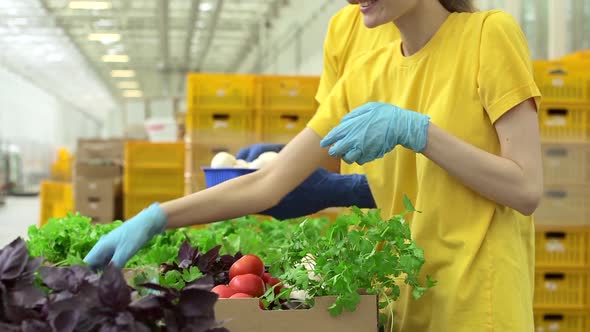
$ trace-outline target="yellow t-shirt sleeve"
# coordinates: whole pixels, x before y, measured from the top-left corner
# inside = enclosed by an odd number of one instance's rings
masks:
[[[323,138],[334,128],[338,125],[343,117],[348,113],[349,109],[347,101],[346,82],[349,81],[345,78],[349,75],[346,75],[339,80],[329,94],[329,96],[324,100],[311,120],[308,122],[307,127],[311,128],[318,135]]]
[[[522,102],[530,98],[535,98],[537,108],[540,104],[541,94],[534,80],[531,58],[525,36],[515,19],[507,13],[499,12],[490,15],[485,21],[482,28],[482,35],[480,49],[480,61],[478,77],[478,90],[481,102],[493,124],[507,112]]]
[[[337,61],[336,56],[331,52],[334,48],[334,38],[338,38],[334,25],[334,17],[330,21],[330,22],[324,43],[323,54],[323,67],[319,85],[315,98],[320,105],[324,102],[338,81],[339,78]]]

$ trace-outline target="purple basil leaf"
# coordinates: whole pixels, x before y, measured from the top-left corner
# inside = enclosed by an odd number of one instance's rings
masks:
[[[21,326],[22,332],[52,332],[52,330],[48,323],[38,320],[26,320],[21,323]]]
[[[131,301],[131,291],[125,280],[121,270],[111,263],[101,276],[99,283],[98,293],[101,303],[115,310],[122,310],[126,308]]]
[[[234,258],[236,261],[243,257],[243,255],[241,251],[238,251],[234,256]]]
[[[130,327],[134,325],[135,321],[135,320],[133,316],[130,312],[126,311],[123,311],[118,313],[115,319],[116,325],[120,327]]]
[[[209,291],[215,286],[214,280],[213,276],[209,275],[206,275],[193,281],[187,284],[184,289],[199,289]]]
[[[192,265],[193,261],[188,259],[186,259],[179,262],[178,267],[180,269],[187,269]]]
[[[39,268],[39,272],[44,284],[48,287],[55,291],[62,291],[68,289],[68,284],[69,278],[68,278],[71,273],[67,268],[63,268],[43,266]]]
[[[22,332],[20,324],[19,325],[15,325],[2,322],[0,322],[0,331],[5,332]]]
[[[17,278],[24,270],[28,262],[29,256],[24,241],[19,237],[8,245],[8,246],[0,250],[0,280],[12,280]]]
[[[198,258],[197,265],[200,271],[204,273],[209,272],[210,268],[215,262],[219,255],[219,254],[221,247],[220,245],[210,250],[206,253]]]
[[[219,296],[215,293],[199,289],[186,289],[181,292],[178,304],[178,308],[183,316],[188,317],[205,317],[214,319],[214,306]]]
[[[161,302],[156,296],[152,295],[147,296],[139,299],[130,304],[129,308],[134,314],[142,320],[152,322],[161,319],[163,316],[163,312],[161,306]]]
[[[30,308],[26,308],[22,306],[15,306],[9,305],[5,307],[6,312],[6,316],[9,321],[17,323],[22,322],[28,320],[36,320],[41,317],[37,311]]]
[[[223,255],[219,257],[219,262],[224,268],[227,267],[226,269],[229,270],[230,266],[234,264],[236,260],[233,256],[229,255]]]
[[[180,270],[180,268],[176,262],[171,263],[173,264],[169,264],[165,263],[161,264],[161,273],[164,274],[165,274],[170,271],[176,270]]]
[[[189,260],[192,261],[193,257],[194,256],[196,251],[188,242],[189,241],[184,241],[180,247],[178,253],[178,261],[181,262],[185,260]]]
[[[65,332],[72,332],[76,328],[80,315],[79,311],[75,310],[70,310],[66,311],[63,311],[55,316],[50,323],[52,328],[56,331]]]
[[[44,293],[39,289],[31,284],[18,289],[14,289],[8,293],[7,300],[10,305],[17,306],[25,308],[26,307],[30,308],[40,303],[45,297]]]
[[[179,326],[177,319],[179,318],[177,313],[175,311],[171,310],[165,310],[164,315],[165,331],[168,332],[178,332],[180,331]]]
[[[190,318],[186,324],[184,324],[182,331],[199,332],[207,332],[214,328],[218,326],[218,324],[214,319],[208,318],[200,318],[196,317],[198,318]]]
[[[219,328],[214,328],[207,331],[208,332],[231,332],[225,328],[221,327],[217,327]]]

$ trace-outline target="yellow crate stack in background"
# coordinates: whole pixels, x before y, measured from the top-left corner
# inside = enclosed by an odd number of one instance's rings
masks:
[[[153,202],[162,202],[178,198],[183,196],[184,162],[185,154],[183,142],[175,143],[159,143],[136,141],[127,141],[125,145],[124,186],[124,218],[129,219]]]
[[[187,77],[187,102],[185,148],[186,152],[184,193],[188,194],[205,188],[204,176],[201,167],[209,165],[213,156],[217,153],[223,151],[236,154],[240,148],[247,146],[255,141],[254,123],[255,95],[255,85],[256,75],[236,75],[189,73]]]
[[[536,81],[543,95],[543,102],[539,111],[539,116],[542,145],[544,177],[544,192],[540,205],[535,214],[535,221],[537,226],[536,241],[536,267],[534,304],[536,330],[575,332],[590,331],[590,204],[590,130],[590,61],[582,55],[577,54],[554,61],[538,61],[534,63]]]
[[[40,202],[41,206],[40,211],[40,218],[39,227],[45,225],[50,218],[66,217],[68,212],[72,212],[74,208],[72,184],[66,182],[46,181],[42,181],[40,187]]]

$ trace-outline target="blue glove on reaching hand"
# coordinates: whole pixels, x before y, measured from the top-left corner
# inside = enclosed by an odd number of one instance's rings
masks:
[[[101,238],[84,259],[84,262],[94,269],[102,268],[112,262],[119,268],[123,268],[129,259],[134,255],[156,235],[164,231],[167,222],[167,218],[164,212],[156,202],[109,233]]]
[[[355,109],[344,117],[339,125],[334,128],[321,142],[322,147],[332,146],[329,150],[330,156],[339,157],[349,164],[356,163],[361,165],[382,157],[387,153],[394,149],[397,145],[401,145],[418,153],[422,152],[426,146],[428,128],[430,121],[430,117],[420,113],[407,110],[394,105],[376,102],[371,102]]]
[[[320,167],[300,185],[279,202],[280,203],[268,210],[261,212],[261,214],[271,216],[277,219],[288,219],[300,217],[315,213],[330,207],[343,207],[356,206],[362,208],[375,208],[376,205],[367,181],[366,176],[357,174],[345,175],[334,173]]]
[[[262,153],[269,152],[280,152],[284,148],[284,144],[272,144],[260,143],[258,144],[254,144],[246,148],[241,149],[236,155],[236,159],[240,159],[249,162],[251,162],[258,158]]]

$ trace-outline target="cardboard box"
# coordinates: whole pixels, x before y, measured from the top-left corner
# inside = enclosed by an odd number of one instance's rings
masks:
[[[89,179],[106,179],[122,178],[122,167],[118,165],[94,165],[82,163],[76,163],[75,168],[75,178],[79,178],[81,177]]]
[[[334,303],[335,297],[322,297],[316,298],[314,307],[310,309],[286,310],[260,310],[258,299],[219,299],[215,306],[216,319],[224,322],[223,326],[233,332],[315,332],[378,332],[378,304],[376,295],[361,295],[361,301],[354,312],[343,312],[340,316],[332,317],[327,309]]]
[[[121,219],[122,215],[122,184],[121,177],[122,171],[120,166],[113,165],[107,166],[95,166],[86,164],[78,163],[75,170],[74,187],[75,209],[82,214],[92,218],[94,222],[103,223]]]
[[[105,223],[120,219],[122,212],[122,191],[120,178],[89,179],[82,177],[77,177],[75,184],[75,209],[82,214],[92,218],[94,222]]]
[[[124,146],[125,140],[121,139],[109,139],[105,140],[101,139],[80,139],[77,146],[76,161],[78,163],[95,164],[99,163],[106,164],[115,164],[122,165],[124,158]]]

